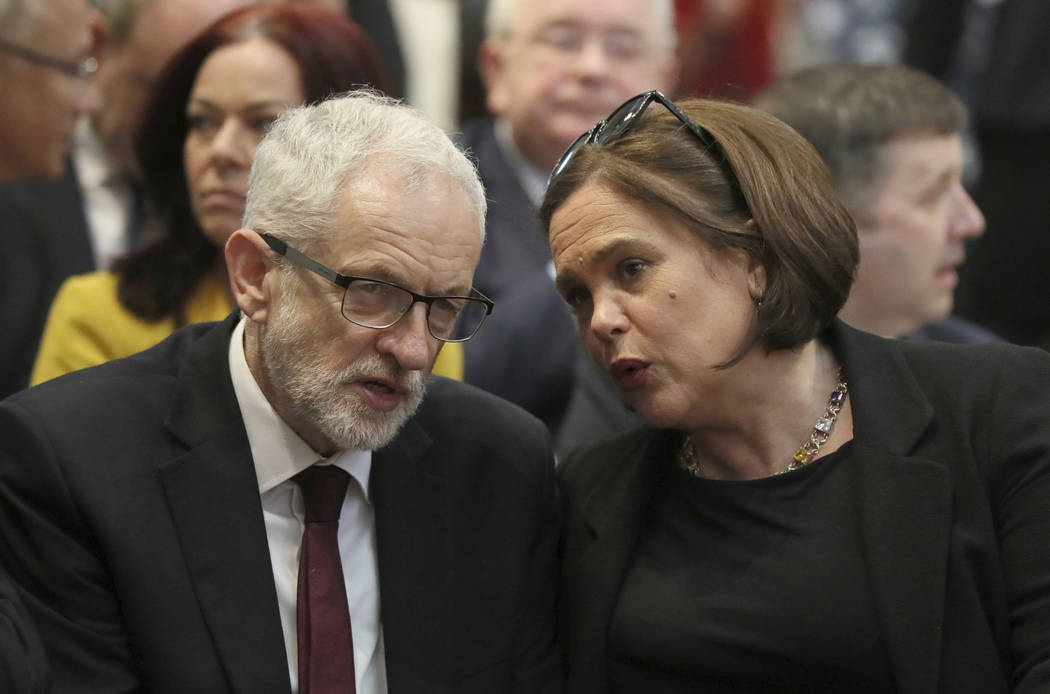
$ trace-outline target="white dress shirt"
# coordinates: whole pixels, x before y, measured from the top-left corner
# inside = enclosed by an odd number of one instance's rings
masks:
[[[510,123],[506,119],[496,118],[494,125],[494,133],[497,144],[505,159],[521,185],[527,197],[534,207],[538,208],[541,204],[545,194],[550,171],[537,166],[527,159],[519,149],[514,139]]]
[[[304,527],[303,496],[291,477],[313,464],[333,464],[348,472],[356,483],[349,484],[339,520],[338,539],[351,620],[357,690],[358,694],[387,694],[386,668],[380,616],[374,511],[368,493],[372,457],[370,451],[346,450],[324,460],[292,430],[274,410],[258,386],[247,365],[243,345],[244,328],[247,318],[243,317],[231,336],[229,362],[233,385],[246,430],[258,480],[293,693],[298,693],[296,610],[299,555]]]
[[[109,162],[101,143],[86,116],[78,121],[74,134],[74,144],[72,152],[77,181],[80,187],[96,268],[107,269],[113,260],[125,254],[129,250],[131,241],[128,237],[129,220],[134,205],[131,188],[127,178],[116,172]]]
[[[538,209],[541,204],[546,191],[549,173],[528,161],[518,148],[514,140],[510,123],[504,119],[496,118],[494,125],[494,132],[497,145],[532,205]],[[549,260],[545,267],[545,271],[552,281],[556,278],[556,272],[553,260]]]
[[[434,122],[448,132],[456,125],[459,105],[460,35],[459,1],[455,0],[390,0],[388,4],[405,64],[405,95],[407,101],[424,111]]]

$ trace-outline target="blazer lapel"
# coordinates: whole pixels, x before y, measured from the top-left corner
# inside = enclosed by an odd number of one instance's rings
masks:
[[[577,557],[573,563],[564,567],[567,595],[562,599],[574,610],[569,622],[571,631],[567,635],[571,656],[567,691],[607,691],[607,638],[611,617],[625,573],[643,524],[646,511],[672,457],[668,446],[672,436],[663,432],[651,432],[632,446],[627,446],[619,461],[610,461],[610,474],[600,481],[584,505],[585,535],[582,539],[570,538],[569,543],[581,543],[565,553],[566,558]]]
[[[952,492],[948,470],[943,464],[913,456],[921,437],[934,425],[933,410],[894,343],[846,329],[836,329],[850,384],[850,394],[854,425],[854,490],[862,547],[881,625],[898,685],[902,694],[937,692],[941,661],[943,616],[951,518]]]
[[[454,674],[456,633],[455,609],[456,563],[448,485],[437,456],[427,455],[432,443],[418,416],[409,421],[391,444],[375,453],[371,476],[372,494],[375,506],[377,551],[382,622],[389,692],[393,694],[410,694],[423,691],[439,694],[448,690]]]
[[[228,338],[235,321],[235,315],[200,339],[181,370],[166,427],[189,448],[186,453],[160,464],[159,474],[201,609],[234,692],[290,694],[287,663],[258,487],[249,447],[227,367]]]

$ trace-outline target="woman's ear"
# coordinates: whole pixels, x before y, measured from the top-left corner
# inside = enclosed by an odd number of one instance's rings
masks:
[[[224,252],[228,275],[234,300],[248,318],[257,323],[265,323],[272,295],[270,287],[266,281],[267,276],[277,270],[270,256],[272,252],[258,233],[250,229],[240,229],[232,234],[226,243]]]
[[[750,295],[752,299],[756,304],[760,304],[765,294],[767,285],[767,279],[764,264],[757,258],[749,257],[748,268],[748,286]],[[757,234],[757,225],[754,219],[752,218],[747,220],[744,224],[745,229],[750,232]]]
[[[761,262],[756,259],[751,259],[748,272],[748,287],[751,298],[757,304],[761,303],[765,295],[767,283],[765,267]]]

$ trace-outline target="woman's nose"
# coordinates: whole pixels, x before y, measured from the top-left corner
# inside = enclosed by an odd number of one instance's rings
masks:
[[[255,144],[248,130],[235,119],[228,118],[222,124],[216,133],[210,144],[210,155],[216,163],[228,165],[250,166]]]

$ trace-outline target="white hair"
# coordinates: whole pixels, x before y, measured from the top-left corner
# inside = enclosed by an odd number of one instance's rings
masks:
[[[400,175],[407,195],[431,182],[434,175],[444,175],[467,194],[477,215],[480,233],[484,239],[485,195],[474,165],[450,140],[444,131],[416,109],[369,90],[356,90],[316,104],[287,110],[279,117],[257,148],[251,170],[243,227],[273,233],[302,248],[310,248],[328,236],[341,193],[356,175],[367,176],[371,163]]]
[[[485,15],[485,34],[488,39],[495,39],[506,38],[512,33],[515,16],[522,0],[489,0]],[[660,42],[660,48],[673,49],[676,43],[675,21],[673,0],[638,0],[640,6],[648,5],[653,8],[655,15],[657,35]],[[595,0],[595,7],[600,7],[603,0]]]

